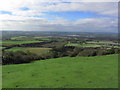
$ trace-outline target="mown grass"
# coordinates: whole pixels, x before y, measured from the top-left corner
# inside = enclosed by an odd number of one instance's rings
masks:
[[[3,66],[2,75],[3,73],[2,79],[3,77],[3,88],[117,88],[118,86],[118,55],[107,55],[105,56],[87,57],[66,57],[53,59],[38,61],[36,61],[32,63],[27,64],[11,65],[7,65]]]
[[[15,48],[7,49],[6,50],[6,51],[10,51],[14,52],[19,51],[29,51],[38,55],[40,55],[45,54],[49,52],[50,49],[51,51],[51,48],[46,48],[32,47],[13,47]]]

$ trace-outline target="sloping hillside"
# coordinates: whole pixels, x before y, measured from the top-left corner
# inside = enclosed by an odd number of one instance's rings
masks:
[[[118,55],[109,55],[105,56],[87,57],[67,57],[52,59],[47,60],[37,61],[27,64],[11,65],[7,65],[3,66],[3,88],[114,88],[119,86],[117,86],[118,80]]]

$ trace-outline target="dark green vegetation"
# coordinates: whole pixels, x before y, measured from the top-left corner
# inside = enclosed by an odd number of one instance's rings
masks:
[[[87,57],[66,57],[54,59],[50,59],[41,61],[36,61],[32,63],[27,64],[11,65],[7,65],[3,66],[3,88],[117,88],[118,86],[118,59],[118,55],[108,55],[106,56]]]
[[[17,52],[3,52],[2,59],[2,63],[3,65],[8,64],[15,64],[28,63],[35,60],[36,59],[38,59],[38,56],[37,55],[30,52],[25,52],[19,51]]]
[[[24,48],[26,47],[22,48],[24,47],[20,48],[22,47],[18,48],[6,49],[6,51],[4,51],[2,57],[3,65],[8,64],[13,64],[28,63],[32,61],[39,60],[49,59],[52,58],[65,57],[69,57],[84,56],[90,57],[91,56],[98,56],[112,54],[118,54],[119,52],[120,51],[116,48],[112,48],[108,49],[104,48],[89,48],[73,47],[67,47],[63,45],[65,44],[61,45],[60,45],[52,47],[52,49],[48,48],[27,48],[29,47]]]

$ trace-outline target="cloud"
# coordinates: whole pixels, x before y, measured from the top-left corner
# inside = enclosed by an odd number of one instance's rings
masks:
[[[105,2],[107,3],[103,2],[82,2],[84,0],[81,0],[81,2],[76,2],[66,3],[60,2],[60,0],[56,0],[56,2],[54,2],[54,4],[48,0],[45,0],[43,3],[43,0],[8,0],[10,1],[3,0],[0,4],[0,12],[1,10],[8,11],[15,13],[18,13],[22,11],[19,9],[23,8],[27,8],[28,9],[32,11],[31,12],[33,11],[33,13],[36,12],[40,13],[38,12],[51,11],[59,11],[57,12],[64,11],[86,11],[95,12],[101,14],[113,15],[117,15],[118,9],[117,11],[118,5],[118,3],[116,2]],[[29,10],[25,11],[29,13],[29,11],[27,11]]]
[[[3,11],[1,12],[0,13],[0,30],[37,30],[44,31],[42,30],[50,31],[50,30],[54,31],[58,30],[69,31],[75,30],[78,31],[101,31],[101,32],[104,31],[117,32],[117,25],[118,5],[117,0],[115,0],[115,2],[94,2],[94,0],[84,0],[86,1],[80,0],[82,1],[78,3],[78,0],[66,0],[64,3],[64,0],[56,0],[58,1],[53,0],[51,3],[50,0],[44,0],[46,1],[40,0],[3,0],[0,4],[0,11]],[[53,16],[52,18],[54,19],[50,20],[47,18],[52,16],[48,16],[47,13],[43,13],[46,12],[73,12],[71,11],[76,11],[91,12],[96,13],[100,15],[105,15],[108,17],[94,18],[95,17],[90,18],[86,18],[74,21],[70,21],[65,18],[61,17]],[[68,3],[65,3],[66,2]]]
[[[117,19],[105,18],[90,18],[74,21],[69,21],[63,18],[59,18],[59,17],[54,20],[48,20],[41,18],[42,19],[38,18],[35,18],[31,17],[33,18],[23,19],[25,18],[17,19],[13,18],[13,20],[2,20],[3,26],[2,24],[3,29],[8,30],[27,30],[31,31],[33,30],[44,31],[42,30],[47,31],[74,31],[72,30],[77,31],[92,32],[117,32]]]

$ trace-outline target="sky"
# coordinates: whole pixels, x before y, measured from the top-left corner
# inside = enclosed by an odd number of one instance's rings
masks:
[[[0,30],[3,31],[7,30],[20,31],[20,30],[25,31],[70,31],[89,32],[118,32],[118,0],[112,0],[108,2],[108,0],[99,2],[95,0],[0,0]]]

